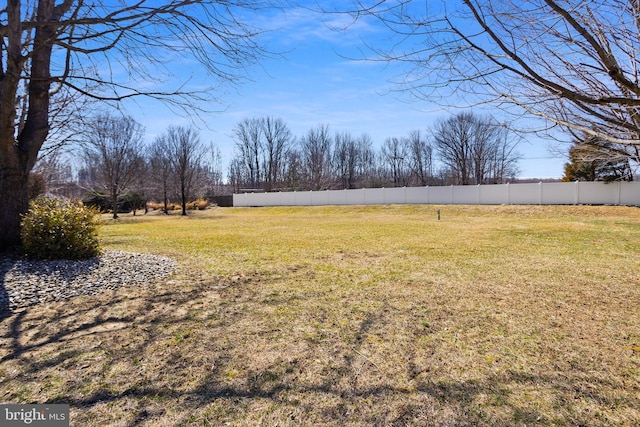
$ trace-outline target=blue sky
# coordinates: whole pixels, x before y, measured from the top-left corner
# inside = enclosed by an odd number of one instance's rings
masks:
[[[146,126],[148,141],[171,125],[194,125],[200,129],[203,141],[212,142],[220,149],[225,165],[233,156],[234,141],[231,135],[234,125],[243,119],[269,115],[284,120],[295,136],[304,135],[309,129],[320,124],[328,124],[332,132],[350,132],[355,138],[364,132],[370,135],[377,149],[386,138],[406,136],[412,130],[428,131],[435,120],[442,119],[460,110],[446,109],[433,102],[412,99],[408,94],[396,91],[397,87],[393,82],[403,77],[403,69],[398,65],[357,59],[370,54],[364,42],[379,44],[388,43],[389,32],[372,20],[360,20],[343,32],[330,28],[343,28],[352,22],[346,15],[322,15],[300,7],[293,7],[279,13],[266,15],[254,25],[271,30],[262,41],[270,51],[283,52],[282,58],[266,59],[246,72],[249,80],[235,88],[223,86],[217,96],[220,102],[202,106],[206,109],[223,111],[201,114],[194,122],[157,101],[141,100],[126,105],[127,112]],[[553,158],[548,149],[549,142],[532,136],[519,143],[521,177],[558,177],[562,175],[565,158]],[[198,80],[202,73],[195,61],[180,63],[181,72],[179,78]],[[479,113],[492,113],[500,120],[498,111],[485,106]]]

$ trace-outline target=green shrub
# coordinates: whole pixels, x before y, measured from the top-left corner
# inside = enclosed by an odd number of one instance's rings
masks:
[[[85,207],[80,202],[42,197],[31,202],[29,212],[23,216],[21,224],[22,249],[28,257],[36,259],[84,259],[96,256],[100,253],[100,245],[97,233],[98,224],[95,219],[96,211]]]
[[[112,210],[112,202],[110,198],[107,194],[96,191],[92,191],[84,195],[82,199],[82,204],[87,207],[94,209],[99,212],[104,213],[108,212]]]

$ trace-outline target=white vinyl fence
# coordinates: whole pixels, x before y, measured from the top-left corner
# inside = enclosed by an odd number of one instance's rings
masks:
[[[370,188],[349,190],[304,191],[294,192],[252,193],[233,194],[233,206],[241,207],[258,206],[301,206],[334,205],[389,204],[489,204],[493,205],[504,204],[568,205],[589,204],[620,205],[631,205],[640,206],[640,182],[615,182],[611,183],[595,182],[542,182],[536,183],[463,186],[441,186],[386,188]]]

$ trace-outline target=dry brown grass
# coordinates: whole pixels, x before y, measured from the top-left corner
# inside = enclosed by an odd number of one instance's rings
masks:
[[[186,425],[576,425],[640,425],[640,209],[619,207],[564,207],[376,206],[299,208],[215,209],[194,213],[189,217],[151,215],[108,222],[101,231],[108,247],[173,256],[182,266],[171,280],[32,308],[9,316],[1,322],[0,393],[4,402],[70,402],[73,425],[155,426]],[[442,209],[442,221],[436,220],[436,208]]]
[[[201,198],[199,198],[194,201],[188,202],[186,206],[188,210],[203,210],[207,209],[210,205],[208,200]],[[151,201],[147,201],[146,205],[149,210],[164,210],[164,204],[161,202]],[[168,203],[167,210],[170,211],[181,210],[182,208],[180,203]]]

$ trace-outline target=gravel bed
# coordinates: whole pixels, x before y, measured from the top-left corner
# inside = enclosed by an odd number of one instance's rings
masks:
[[[169,258],[147,254],[139,254],[120,251],[106,251],[101,255],[92,259],[77,261],[67,260],[45,261],[33,261],[0,257],[0,312],[50,301],[64,300],[75,296],[95,294],[108,289],[112,290],[124,286],[144,284],[169,276],[177,267],[176,262]]]

